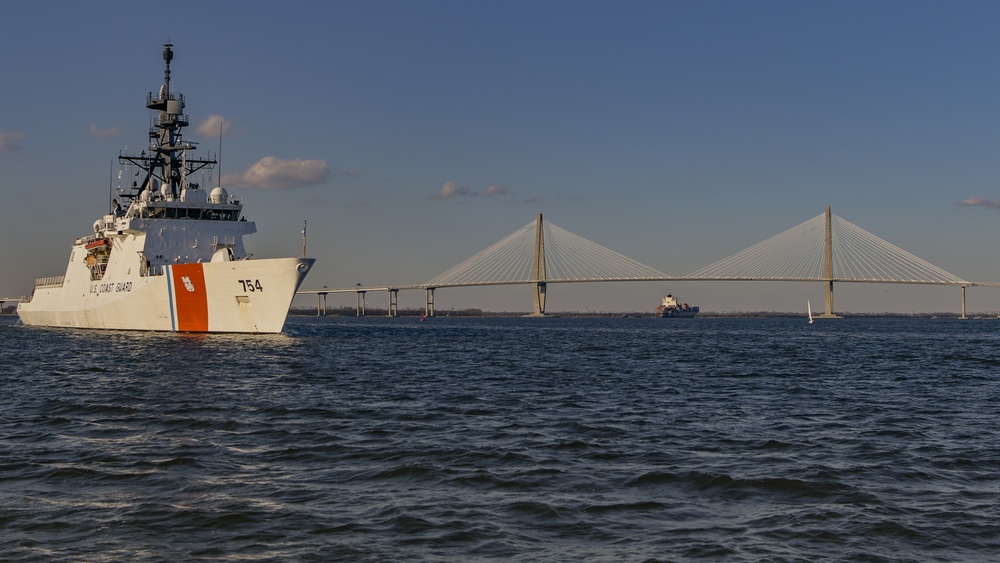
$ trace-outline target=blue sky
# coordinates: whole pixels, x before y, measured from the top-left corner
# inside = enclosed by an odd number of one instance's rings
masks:
[[[222,171],[225,186],[242,197],[259,230],[246,244],[259,257],[292,255],[299,246],[302,221],[309,220],[309,252],[319,260],[305,287],[420,283],[432,278],[526,224],[540,212],[556,225],[670,274],[685,275],[832,208],[834,213],[964,279],[1000,282],[996,237],[1000,210],[999,4],[991,2],[670,2],[289,2],[211,2],[163,9],[126,2],[35,2],[4,6],[0,28],[0,183],[4,192],[5,267],[0,272],[0,295],[29,293],[33,278],[63,273],[71,244],[107,207],[109,175],[117,171],[118,151],[142,148],[150,119],[143,100],[162,83],[162,43],[174,43],[173,88],[186,95],[192,124],[186,137],[215,153],[219,119],[224,125]],[[549,291],[549,310],[651,310],[668,291],[708,310],[802,310],[806,299],[822,303],[821,284],[683,283],[560,285]],[[838,284],[837,309],[851,311],[957,311],[959,289]],[[439,290],[437,307],[530,310],[529,288]],[[1000,311],[1000,289],[970,289],[970,310]],[[400,307],[422,306],[423,293],[401,293]]]

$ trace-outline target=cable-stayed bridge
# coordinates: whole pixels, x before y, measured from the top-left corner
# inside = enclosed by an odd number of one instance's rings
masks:
[[[390,296],[389,315],[395,317],[397,310],[397,291],[404,289],[424,289],[426,294],[425,315],[434,315],[434,291],[439,288],[522,284],[534,286],[534,315],[544,316],[547,287],[551,283],[701,281],[776,281],[823,282],[825,287],[825,311],[820,317],[836,318],[833,308],[833,283],[878,283],[958,286],[962,288],[962,317],[965,317],[965,288],[972,286],[1000,287],[998,283],[967,281],[924,260],[831,213],[829,206],[824,213],[726,258],[686,275],[669,275],[543,220],[542,216],[452,268],[424,283],[404,286],[299,291],[304,294],[318,294],[324,310],[326,293],[356,292],[358,296],[358,315],[364,315],[364,296],[367,291],[388,291]]]

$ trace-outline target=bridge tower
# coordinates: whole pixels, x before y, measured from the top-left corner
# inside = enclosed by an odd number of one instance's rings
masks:
[[[833,254],[831,208],[827,206],[825,212],[825,234],[824,257],[825,308],[825,312],[818,318],[841,318],[833,313]]]
[[[546,279],[545,255],[543,221],[543,217],[540,212],[537,217],[536,228],[536,232],[532,266],[532,277],[535,290],[534,293],[534,311],[532,316],[545,316]]]

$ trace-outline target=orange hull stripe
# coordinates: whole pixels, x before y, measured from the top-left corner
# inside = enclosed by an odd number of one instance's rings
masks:
[[[208,311],[207,296],[203,268],[201,262],[191,264],[178,264],[171,266],[176,309],[176,331],[202,332],[208,331]]]

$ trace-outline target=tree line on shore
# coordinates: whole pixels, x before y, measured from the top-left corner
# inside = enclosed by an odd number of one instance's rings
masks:
[[[767,318],[804,317],[803,312],[759,311],[733,311],[715,312],[699,312],[697,318]],[[462,309],[437,309],[435,315],[441,317],[522,317],[530,314],[530,311],[485,311],[479,308],[466,308]],[[554,316],[573,318],[617,318],[621,317],[644,318],[655,318],[660,316],[654,312],[597,312],[562,311],[554,312]],[[954,312],[917,313],[904,313],[886,312],[872,313],[861,312],[857,313],[837,313],[845,316],[854,317],[891,318],[959,318],[961,314]],[[357,317],[356,306],[339,306],[327,308],[326,316],[335,317]],[[398,308],[398,317],[422,317],[425,313],[424,308]],[[290,310],[290,315],[303,316],[317,316],[317,308],[295,307]],[[366,307],[365,316],[373,317],[388,316],[388,309],[384,307]],[[968,313],[969,318],[998,318],[997,313]]]
[[[733,311],[715,312],[699,312],[697,318],[766,318],[803,317],[802,312],[758,311]],[[438,309],[435,316],[470,317],[521,317],[529,315],[531,311],[485,311],[479,308],[465,308],[463,309]],[[930,313],[861,312],[857,313],[837,313],[844,316],[855,317],[890,318],[959,318],[961,314],[954,312],[940,312]],[[563,311],[554,313],[554,316],[573,318],[616,318],[621,317],[644,318],[654,318],[660,316],[653,312],[595,312]],[[328,307],[326,316],[335,317],[357,317],[356,308],[352,306]],[[398,317],[419,317],[425,314],[423,308],[398,308]],[[302,307],[291,308],[288,314],[298,316],[317,316],[316,308]],[[366,317],[388,316],[388,310],[383,307],[366,307]],[[993,312],[977,312],[966,314],[970,318],[981,318],[1000,319],[1000,314]],[[4,306],[0,314],[7,315],[16,315],[16,304],[8,306]]]

